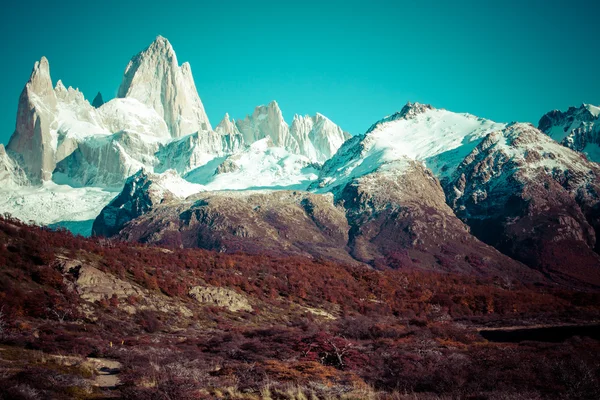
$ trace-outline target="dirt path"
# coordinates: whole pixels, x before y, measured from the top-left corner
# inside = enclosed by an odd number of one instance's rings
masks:
[[[116,387],[120,382],[118,375],[120,371],[121,367],[120,363],[114,360],[105,359],[99,358],[88,358],[87,360],[93,367],[97,374],[94,380],[94,385],[98,387],[107,389]]]

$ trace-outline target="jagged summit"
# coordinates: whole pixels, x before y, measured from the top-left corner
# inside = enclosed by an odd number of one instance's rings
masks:
[[[537,127],[553,139],[567,147],[585,154],[593,161],[600,162],[600,122],[600,107],[588,104],[583,104],[578,107],[569,107],[567,111],[555,110],[549,112],[542,116]]]
[[[92,102],[92,106],[95,108],[97,108],[101,107],[104,103],[104,101],[101,92],[98,92]]]
[[[239,135],[240,133],[236,125],[234,120],[230,117],[228,113],[226,113],[221,121],[217,126],[215,130],[217,133],[234,135]]]
[[[8,144],[7,149],[18,154],[22,159],[24,169],[29,179],[36,184],[44,180],[48,180],[51,175],[55,165],[54,158],[54,138],[51,132],[51,126],[55,118],[57,102],[51,79],[49,63],[46,57],[42,57],[40,61],[35,63],[29,79],[20,96],[15,130]]]
[[[199,131],[207,131],[212,129],[194,82],[190,65],[186,62],[180,67],[172,46],[166,38],[159,36],[150,46],[132,58],[125,71],[123,79],[118,91],[117,98],[131,97],[154,109],[166,122],[172,137],[180,137]]]
[[[417,115],[421,114],[429,110],[436,109],[428,104],[422,104],[417,102],[413,103],[409,101],[403,107],[400,111],[386,117],[372,125],[367,131],[366,133],[369,133],[374,130],[380,125],[384,123],[401,119],[408,119],[413,118]]]

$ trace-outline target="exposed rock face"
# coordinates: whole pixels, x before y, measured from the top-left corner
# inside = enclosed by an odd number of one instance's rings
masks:
[[[529,124],[514,124],[501,131],[492,133],[473,150],[458,167],[453,176],[445,185],[448,201],[458,216],[467,222],[476,236],[507,254],[550,275],[553,279],[564,282],[582,281],[600,285],[600,258],[597,253],[598,247],[596,238],[599,232],[600,202],[600,168],[594,163],[586,161],[581,155],[561,146]]]
[[[322,163],[331,158],[342,145],[350,136],[326,117],[318,113],[313,117],[295,115],[290,130],[290,135],[295,139],[298,144],[298,153],[307,156],[310,160]]]
[[[141,171],[130,177],[126,182],[122,192],[106,207],[94,222],[92,229],[92,234],[100,236],[112,236],[118,233],[127,222],[142,215],[150,210],[162,201],[167,199],[173,196],[171,192],[166,191],[159,184],[152,181],[146,172]]]
[[[215,129],[215,132],[219,133],[223,135],[230,135],[232,136],[241,135],[241,134],[235,123],[235,121],[230,117],[228,113],[226,113],[222,120]]]
[[[372,265],[390,265],[397,268],[416,268],[458,273],[468,273],[477,275],[516,276],[526,280],[536,280],[535,276],[522,265],[501,254],[473,237],[465,226],[445,203],[444,193],[437,179],[419,163],[412,160],[404,159],[383,166],[375,172],[353,180],[338,191],[336,197],[345,208],[350,227],[349,236],[349,247],[354,258]]]
[[[56,136],[52,131],[56,129],[56,125],[57,100],[53,89],[48,60],[43,56],[40,61],[35,64],[29,80],[22,92],[19,101],[17,116],[16,128],[7,147],[11,151],[19,154],[22,159],[21,164],[31,182],[38,183],[50,179],[55,166]]]
[[[579,107],[571,107],[565,112],[557,110],[552,111],[544,115],[539,121],[538,128],[539,129],[561,144],[572,149],[586,154],[589,159],[596,162],[600,162],[600,125],[598,122],[600,118],[600,107],[584,104]]]
[[[104,103],[104,101],[101,93],[99,91],[96,96],[93,100],[92,102],[92,106],[95,108],[97,108],[101,107]]]
[[[292,153],[302,155],[308,158],[313,162],[323,162],[332,156],[349,136],[327,118],[320,114],[313,117],[307,116],[303,117],[295,115],[291,129],[285,121],[278,103],[273,101],[266,106],[257,107],[252,115],[248,115],[244,120],[236,121],[237,129],[243,135],[245,143],[250,144],[262,139],[269,138],[273,146],[284,148]]]
[[[247,311],[249,312],[253,310],[246,297],[230,289],[219,287],[213,287],[195,286],[189,291],[189,295],[202,304],[216,306],[225,308],[232,312],[243,311]]]
[[[164,146],[157,155],[160,160],[160,164],[155,172],[161,172],[171,168],[183,175],[193,170],[198,167],[205,165],[215,158],[227,156],[240,151],[245,148],[243,137],[227,115],[214,131],[202,132],[195,134],[189,135],[176,141],[171,142]]]
[[[334,207],[332,195],[315,195],[305,192],[278,191],[272,192],[206,192],[194,194],[184,200],[175,196],[159,184],[161,177],[140,172],[126,184],[125,189],[101,214],[94,223],[94,231],[96,235],[110,236],[117,235],[125,239],[187,247],[197,247],[230,252],[243,251],[253,253],[291,254],[339,259],[352,262],[345,250],[348,228],[343,209]]]
[[[189,63],[184,63],[180,68],[173,48],[166,38],[159,36],[148,48],[132,58],[127,67],[117,97],[131,97],[154,109],[165,121],[170,131],[172,137],[176,138],[200,131],[207,131],[212,129],[202,103],[198,95]]]

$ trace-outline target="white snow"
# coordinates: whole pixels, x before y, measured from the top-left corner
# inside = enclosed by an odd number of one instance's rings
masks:
[[[323,191],[330,190],[326,187],[343,184],[350,180],[377,170],[384,164],[406,158],[422,162],[440,178],[450,176],[460,161],[466,157],[488,133],[505,128],[505,124],[497,123],[468,114],[459,114],[440,109],[431,109],[407,119],[384,120],[359,140],[355,139],[347,142],[342,148],[325,166],[320,185]]]
[[[600,116],[600,107],[588,104],[584,104],[584,107],[588,109],[588,110],[593,116],[598,117]]]
[[[204,183],[206,190],[236,190],[259,189],[292,189],[303,190],[307,188],[309,184],[317,178],[317,171],[310,166],[310,160],[304,156],[293,154],[280,147],[273,147],[269,137],[253,143],[248,149],[222,160],[230,164],[235,169],[230,172],[213,173],[205,171],[212,176],[190,174],[186,179]]]
[[[90,187],[82,188],[75,188],[65,185],[59,185],[53,182],[46,182],[40,187],[24,187],[14,190],[0,189],[0,209],[3,213],[8,212],[14,217],[27,221],[34,221],[39,224],[60,224],[78,222],[86,222],[88,231],[78,232],[89,235],[91,231],[91,223],[105,206],[116,196],[119,192]]]

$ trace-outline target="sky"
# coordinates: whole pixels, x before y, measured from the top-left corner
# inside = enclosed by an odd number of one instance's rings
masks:
[[[563,0],[447,1],[320,0],[202,1],[73,1],[34,0],[5,3],[0,18],[3,57],[0,68],[4,92],[0,99],[0,143],[7,143],[14,129],[19,96],[37,59],[48,57],[54,84],[60,78],[66,86],[78,87],[91,102],[99,90],[107,100],[115,96],[128,60],[160,35],[170,39],[180,62],[190,62],[198,91],[213,126],[217,125],[226,112],[238,120],[251,113],[256,106],[277,100],[288,123],[295,114],[324,114],[351,134],[360,134],[379,119],[401,109],[407,101],[417,101],[453,111],[469,113],[501,122],[520,121],[536,123],[545,112],[585,103],[600,105],[600,1]]]

